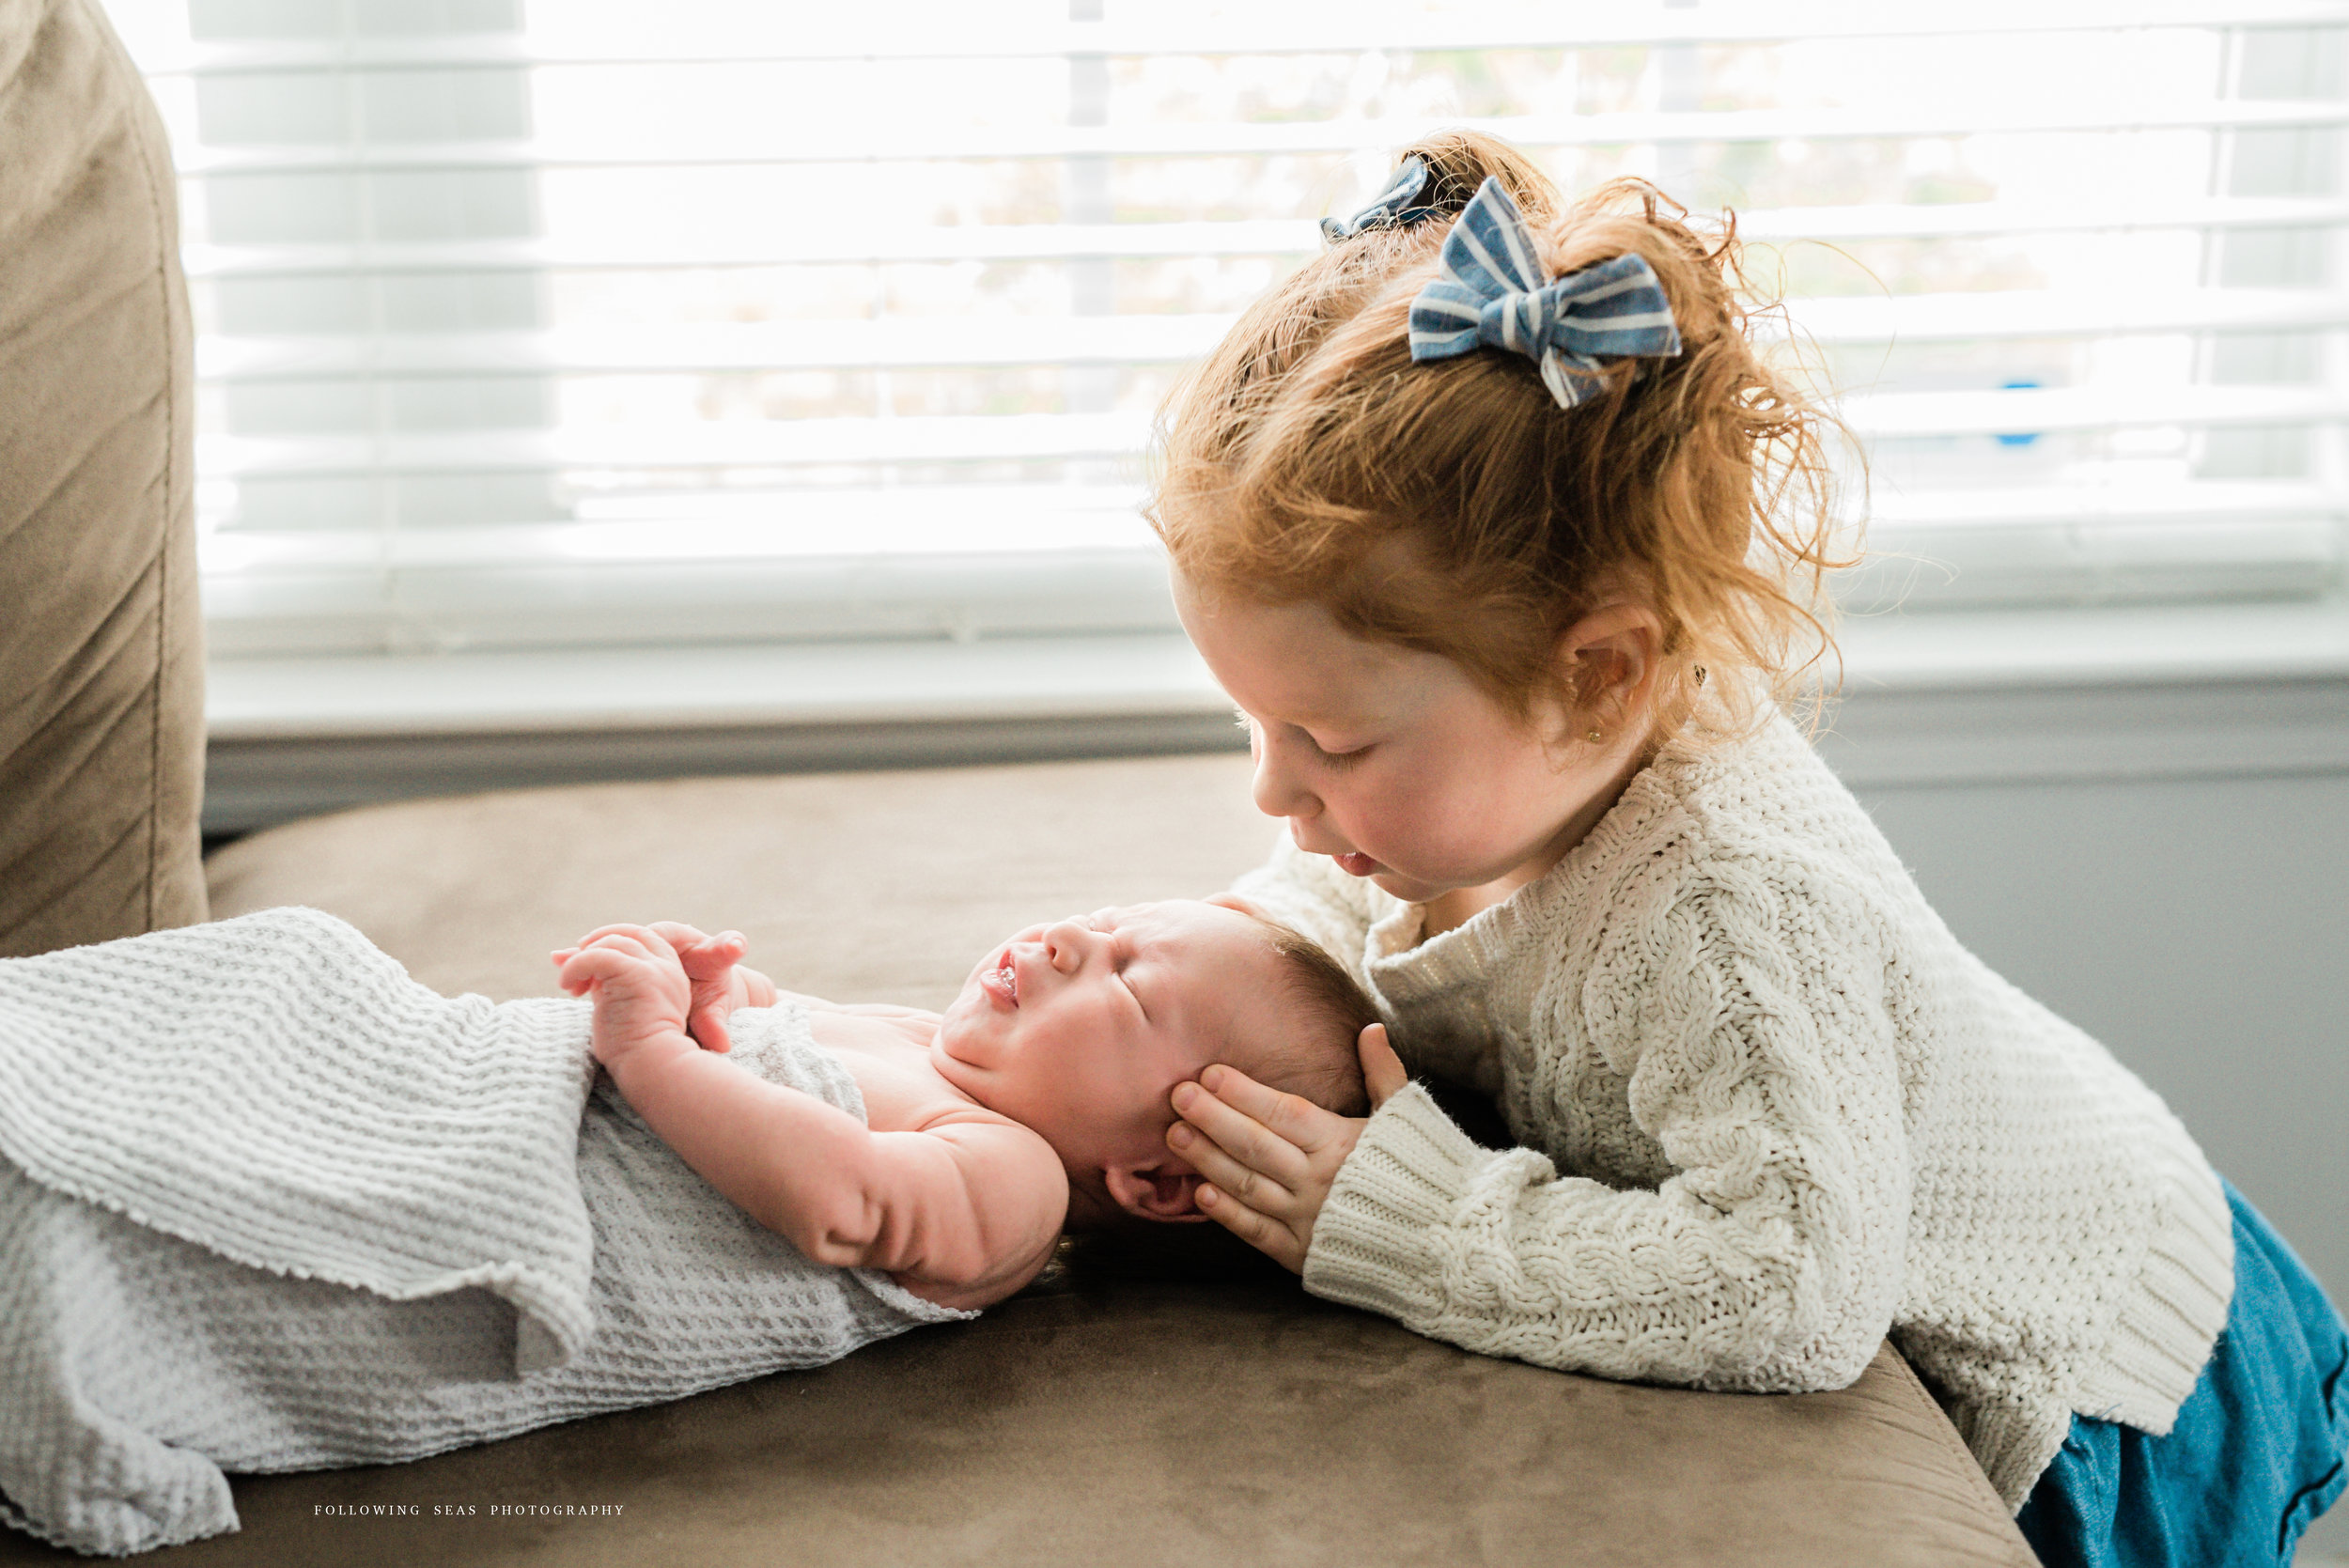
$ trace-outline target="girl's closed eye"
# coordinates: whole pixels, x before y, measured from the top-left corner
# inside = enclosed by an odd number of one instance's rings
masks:
[[[1355,765],[1363,759],[1372,749],[1371,744],[1367,742],[1350,745],[1343,743],[1326,743],[1310,733],[1300,730],[1300,734],[1312,748],[1318,762],[1334,769],[1341,769]]]

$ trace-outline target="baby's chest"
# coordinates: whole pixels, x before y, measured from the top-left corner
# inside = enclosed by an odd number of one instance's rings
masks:
[[[972,1103],[954,1089],[929,1063],[926,1033],[894,1017],[819,1012],[811,1014],[811,1032],[817,1044],[832,1053],[856,1079],[864,1102],[866,1123],[875,1132],[922,1129],[948,1112],[968,1112]]]

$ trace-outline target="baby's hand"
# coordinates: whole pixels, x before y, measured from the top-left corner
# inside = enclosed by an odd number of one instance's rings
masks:
[[[647,1051],[666,1055],[695,1048],[685,1028],[693,987],[675,948],[653,927],[620,925],[599,928],[576,946],[552,955],[561,969],[559,982],[569,995],[593,995],[592,1048],[598,1062],[615,1071],[623,1061]]]
[[[572,948],[557,951],[551,956],[559,967],[567,964],[572,955],[610,933],[649,930],[673,951],[692,987],[684,1029],[704,1048],[722,1053],[730,1050],[729,1016],[738,1008],[773,1006],[779,998],[776,987],[765,974],[739,964],[747,950],[747,941],[739,932],[727,931],[712,937],[684,923],[658,922],[645,927],[624,924],[601,926]]]

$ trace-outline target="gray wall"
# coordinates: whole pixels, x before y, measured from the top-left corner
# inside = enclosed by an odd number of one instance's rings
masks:
[[[2341,1301],[2349,1302],[2349,775],[1860,786],[1858,792],[1957,936],[2005,976],[2096,1036],[2170,1102],[2221,1171],[2275,1222]]]

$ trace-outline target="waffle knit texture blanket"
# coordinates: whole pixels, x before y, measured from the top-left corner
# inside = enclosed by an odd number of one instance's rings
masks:
[[[8,1523],[80,1552],[120,1555],[237,1529],[226,1472],[297,1469],[410,1459],[601,1411],[655,1403],[786,1368],[817,1365],[913,1326],[971,1316],[920,1301],[879,1274],[817,1266],[721,1197],[650,1132],[594,1069],[585,1002],[439,997],[339,919],[294,908],[0,964],[0,1514]],[[735,1063],[863,1116],[855,1080],[808,1036],[804,1012],[792,1005],[737,1015]]]
[[[2234,1286],[2231,1220],[2219,1181],[2178,1119],[2103,1047],[1988,970],[1934,913],[1877,829],[1792,724],[1781,718],[1750,740],[1704,749],[1668,745],[1553,871],[1456,927],[1423,940],[1423,911],[1287,844],[1235,890],[1351,961],[1373,992],[1407,1064],[1478,1087],[1497,1101],[1520,1148],[1479,1148],[1415,1085],[1382,1105],[1343,1167],[1316,1223],[1302,1277],[1308,1289],[1473,1350],[1615,1377],[1760,1392],[1842,1388],[1862,1372],[1887,1334],[1944,1397],[1955,1424],[2011,1508],[2020,1505],[2080,1414],[2166,1434],[2209,1357]]]

